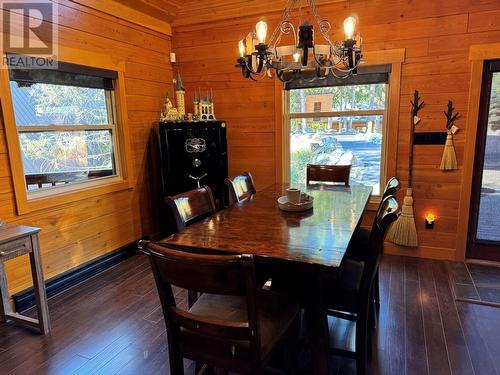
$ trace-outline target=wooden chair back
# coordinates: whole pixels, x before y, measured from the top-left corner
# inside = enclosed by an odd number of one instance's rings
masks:
[[[391,195],[395,195],[400,189],[401,188],[401,184],[398,178],[396,177],[391,177],[387,183],[384,191],[382,197],[382,201],[387,197]]]
[[[215,351],[223,345],[231,347],[234,340],[248,341],[251,355],[247,360],[257,360],[260,352],[260,339],[257,315],[255,271],[253,255],[230,255],[206,254],[199,252],[189,252],[172,249],[163,244],[147,243],[147,248],[160,298],[167,329],[171,361],[180,356],[184,357],[193,358],[189,348],[189,342],[182,342],[181,330],[186,330],[205,337],[207,345],[202,356],[210,355],[211,349]],[[172,289],[173,285],[198,292],[221,295],[240,296],[245,296],[248,316],[248,322],[236,322],[195,315],[177,306]]]
[[[399,179],[396,177],[391,177],[387,183],[384,191],[379,205],[377,209],[373,225],[375,225],[378,216],[382,208],[382,205],[385,199],[389,196],[393,196],[400,190],[401,186]]]
[[[325,182],[340,183],[344,183],[347,187],[349,184],[349,179],[350,175],[351,165],[319,165],[307,164],[306,179],[308,186],[310,183],[310,181]]]
[[[397,201],[394,196],[387,196],[382,202],[372,229],[370,234],[368,255],[365,262],[362,276],[359,296],[361,305],[364,310],[368,309],[372,284],[379,265],[381,255],[382,255],[384,239],[388,228],[400,215],[400,209]]]
[[[232,198],[233,203],[239,203],[250,199],[256,192],[254,183],[253,178],[250,172],[243,172],[242,175],[234,177],[233,180],[226,178],[225,183],[227,186],[230,194]]]
[[[216,208],[212,193],[208,186],[201,186],[201,187],[190,191],[166,198],[166,202],[171,209],[175,219],[177,230],[180,231],[190,224],[208,216],[216,212]]]

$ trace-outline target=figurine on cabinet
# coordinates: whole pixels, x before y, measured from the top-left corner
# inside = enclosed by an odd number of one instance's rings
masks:
[[[212,90],[208,91],[205,101],[201,99],[201,93],[199,89],[195,91],[194,103],[193,101],[194,109],[194,115],[196,119],[201,120],[215,120],[213,97],[213,93]]]
[[[185,110],[185,91],[181,77],[179,73],[177,73],[177,77],[174,81],[175,92],[177,104],[177,108],[173,107],[173,105],[167,93],[167,95],[160,116],[160,121],[184,121],[186,113]]]

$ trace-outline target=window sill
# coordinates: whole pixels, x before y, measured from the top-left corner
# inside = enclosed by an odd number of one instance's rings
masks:
[[[102,195],[119,191],[131,189],[133,188],[129,180],[124,180],[122,177],[116,177],[104,178],[93,181],[87,181],[79,183],[75,183],[67,186],[52,188],[37,192],[24,192],[24,194],[16,194],[16,198],[17,210],[19,215],[50,208],[82,200],[95,196]]]

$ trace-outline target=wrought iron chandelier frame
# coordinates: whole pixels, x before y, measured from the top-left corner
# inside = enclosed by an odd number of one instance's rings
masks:
[[[262,20],[256,25],[257,32],[250,32],[245,39],[239,42],[240,55],[236,67],[240,67],[244,77],[257,81],[266,77],[271,78],[274,70],[277,78],[284,82],[299,79],[311,80],[324,79],[329,75],[339,78],[345,78],[357,73],[358,66],[363,62],[362,55],[362,37],[355,31],[356,21],[355,17],[349,17],[343,22],[346,35],[346,40],[332,42],[330,35],[332,27],[329,21],[322,18],[319,14],[314,0],[306,0],[308,5],[315,20],[319,31],[327,44],[316,44],[314,40],[314,27],[306,21],[300,24],[297,30],[290,20],[293,11],[300,0],[289,0],[278,24],[271,35],[266,45],[265,38],[267,31],[267,25]],[[279,46],[282,36],[293,35],[294,39],[294,45]],[[287,56],[293,56],[293,61],[286,61]],[[256,36],[260,38],[256,44]],[[313,59],[308,59],[311,54]],[[308,72],[307,77],[303,72]]]

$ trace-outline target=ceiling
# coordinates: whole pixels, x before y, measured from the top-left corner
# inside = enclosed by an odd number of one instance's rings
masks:
[[[174,26],[188,25],[232,18],[240,16],[250,16],[264,14],[281,11],[289,0],[253,0],[251,1],[245,0],[145,0],[114,0],[120,3],[141,12],[158,19],[169,22]],[[339,2],[344,0],[316,0],[316,4]],[[305,0],[302,5],[306,6]]]

